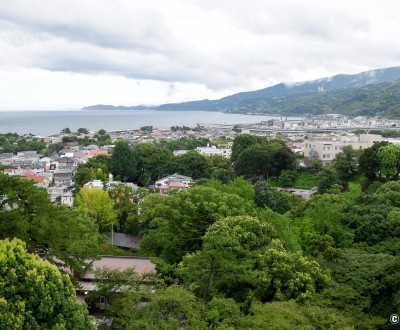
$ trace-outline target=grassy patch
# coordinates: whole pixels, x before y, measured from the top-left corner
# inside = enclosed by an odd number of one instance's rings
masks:
[[[316,186],[316,175],[312,174],[309,169],[303,169],[298,172],[298,176],[293,186],[293,188],[302,189],[310,189]]]

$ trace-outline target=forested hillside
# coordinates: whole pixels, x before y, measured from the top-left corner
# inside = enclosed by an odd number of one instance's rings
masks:
[[[232,113],[243,113],[295,115],[337,113],[352,116],[381,116],[396,119],[400,118],[400,67],[375,70],[353,75],[341,75],[310,81],[288,84],[282,83],[266,88],[254,91],[237,93],[217,100],[202,100],[170,104],[163,104],[159,106],[131,106],[133,107],[99,105],[83,108],[88,110],[137,109],[170,110],[192,111],[190,110],[217,111]]]

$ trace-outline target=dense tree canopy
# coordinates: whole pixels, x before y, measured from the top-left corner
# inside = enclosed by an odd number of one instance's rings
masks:
[[[98,228],[93,222],[85,219],[75,210],[52,204],[45,190],[36,188],[31,181],[0,174],[0,238],[17,237],[25,241],[30,252],[35,252],[43,249],[48,250],[47,255],[50,260],[60,259],[70,267],[79,270],[85,265],[87,259],[96,258],[99,251],[99,241]]]
[[[71,283],[69,276],[60,272],[57,268],[46,261],[41,260],[37,257],[26,252],[24,243],[20,239],[0,241],[0,329],[94,329],[92,321],[88,314],[86,307],[76,301],[75,290]]]
[[[209,226],[217,220],[229,216],[243,215],[252,213],[252,203],[243,199],[237,195],[220,192],[215,189],[206,187],[194,187],[189,190],[178,194],[172,194],[168,196],[156,195],[149,195],[140,206],[144,214],[141,220],[147,224],[148,228],[144,233],[141,245],[144,251],[151,255],[160,256],[169,263],[179,262],[184,254],[198,250],[202,244],[202,238]]]
[[[111,172],[114,176],[122,181],[134,181],[138,178],[139,174],[138,163],[138,159],[133,150],[127,142],[123,141],[118,141],[115,146],[112,155],[111,168]]]

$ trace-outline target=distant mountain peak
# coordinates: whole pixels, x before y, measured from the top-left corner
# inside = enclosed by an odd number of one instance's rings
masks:
[[[375,84],[390,83],[400,79],[400,67],[389,67],[391,68],[376,69],[355,74],[340,74],[330,77],[325,77],[310,81],[287,83],[280,83],[273,86],[254,91],[242,92],[224,97],[217,100],[201,100],[178,103],[164,104],[157,106],[128,106],[97,105],[82,108],[86,110],[138,110],[142,109],[163,110],[175,110],[188,111],[192,110],[209,111],[216,111],[236,113],[279,113],[282,109],[282,102],[290,103],[289,98],[297,98],[297,103],[293,103],[290,108],[285,108],[285,114],[296,113],[308,113],[307,104],[301,104],[300,99],[304,101],[304,97],[316,97],[322,94],[326,96],[328,92],[345,91]],[[319,104],[311,104],[312,108],[309,112],[315,112],[326,113],[329,109],[322,99]]]

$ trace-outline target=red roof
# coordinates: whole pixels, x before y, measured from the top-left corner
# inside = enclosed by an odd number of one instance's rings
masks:
[[[92,150],[88,152],[87,156],[89,157],[93,157],[99,155],[108,155],[108,150]]]
[[[34,181],[38,183],[43,183],[45,181],[46,177],[40,176],[36,176],[26,173],[25,173],[20,176],[20,177],[25,179],[29,179]]]

